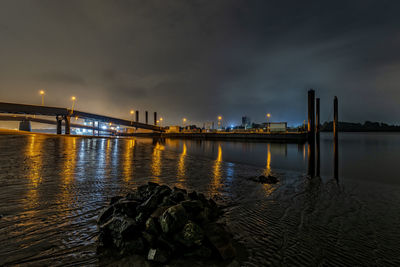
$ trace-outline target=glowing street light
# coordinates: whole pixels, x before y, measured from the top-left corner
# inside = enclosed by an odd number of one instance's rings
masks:
[[[71,97],[72,102],[72,106],[71,111],[73,113],[75,103],[76,99],[76,97],[74,96]]]
[[[269,113],[267,113],[266,117],[267,115],[267,127],[268,133],[270,131],[269,118],[270,120],[271,114]]]
[[[218,128],[221,129],[222,129],[222,116],[218,116]]]
[[[182,119],[183,123],[184,128],[185,126],[185,124],[187,120],[188,119],[184,118]]]
[[[131,110],[130,113],[132,115],[131,126],[133,124],[135,111],[133,110]]]
[[[40,90],[39,93],[41,95],[42,99],[42,106],[44,106],[44,99],[45,91],[44,90]]]
[[[162,123],[163,119],[164,118],[160,117],[159,122],[160,122],[160,126],[162,126]]]

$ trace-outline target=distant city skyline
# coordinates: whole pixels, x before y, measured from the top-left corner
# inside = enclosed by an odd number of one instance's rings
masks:
[[[45,91],[44,102],[49,106],[72,107],[71,97],[76,96],[75,109],[129,119],[131,110],[140,110],[143,122],[145,109],[151,112],[157,111],[164,125],[182,125],[182,118],[187,118],[187,123],[202,126],[204,122],[215,121],[222,115],[224,125],[240,125],[242,116],[248,116],[255,122],[266,121],[266,114],[271,113],[270,121],[283,121],[292,126],[302,124],[307,116],[307,90],[313,88],[321,99],[321,122],[332,120],[332,102],[335,95],[339,98],[339,121],[360,122],[367,120],[399,124],[400,108],[400,74],[400,39],[398,33],[400,25],[400,2],[392,1],[241,1],[59,1],[22,1],[2,0],[0,4],[0,101],[41,105],[43,98],[40,89]]]

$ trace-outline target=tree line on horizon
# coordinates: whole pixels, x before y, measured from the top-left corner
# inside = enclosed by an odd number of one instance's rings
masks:
[[[366,121],[363,123],[343,122],[339,122],[338,125],[338,130],[340,131],[347,132],[345,131],[352,132],[368,132],[381,131],[394,132],[399,131],[400,133],[400,125],[391,125],[386,123],[380,122],[376,122]],[[321,125],[320,130],[326,132],[333,131],[333,123],[334,122],[330,121],[329,122],[325,122]]]

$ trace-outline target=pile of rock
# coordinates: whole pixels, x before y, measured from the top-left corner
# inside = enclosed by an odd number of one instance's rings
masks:
[[[277,177],[270,175],[264,176],[266,175],[261,175],[257,177],[253,177],[249,179],[251,180],[259,183],[268,184],[274,184],[278,183],[279,179],[278,181]]]
[[[222,213],[221,208],[211,199],[207,199],[203,194],[194,192],[188,193],[183,189],[175,188],[171,189],[167,186],[149,182],[147,185],[140,186],[134,191],[124,197],[118,196],[111,199],[109,206],[105,208],[97,220],[100,227],[99,244],[100,248],[110,248],[123,255],[136,254],[143,255],[149,260],[164,263],[175,257],[185,257],[207,259],[218,258],[224,260],[235,258],[235,250],[232,245],[232,236],[227,230],[226,225],[216,222]]]

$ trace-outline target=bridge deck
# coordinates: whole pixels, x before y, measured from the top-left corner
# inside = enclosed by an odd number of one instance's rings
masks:
[[[134,127],[138,128],[151,130],[161,132],[164,130],[161,127],[154,125],[147,124],[133,121],[116,118],[102,115],[85,112],[76,110],[72,110],[65,108],[54,107],[33,105],[0,102],[0,113],[23,114],[35,115],[54,116],[66,116],[77,117],[91,120],[104,122],[122,126]]]

